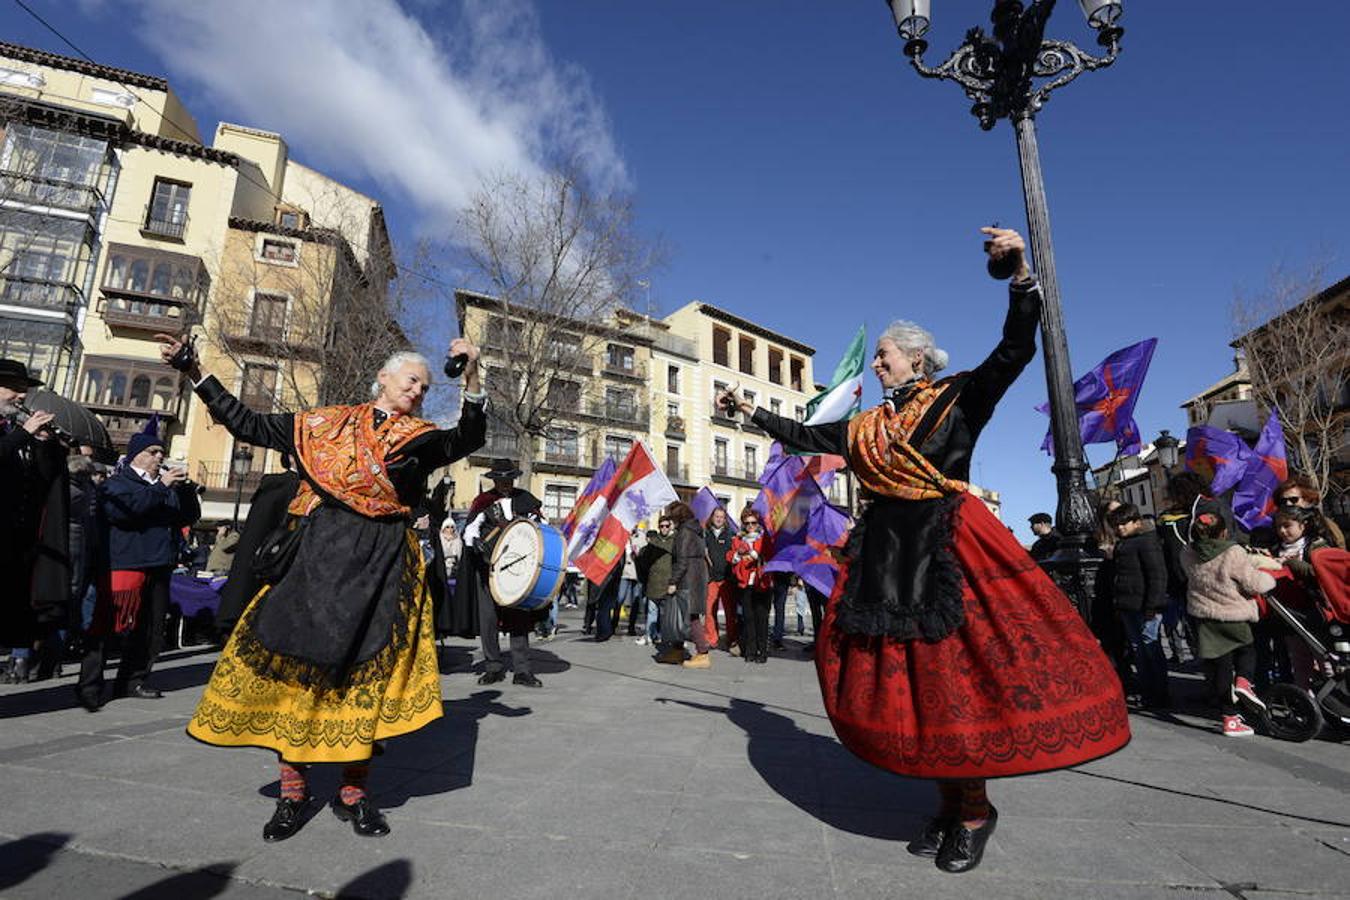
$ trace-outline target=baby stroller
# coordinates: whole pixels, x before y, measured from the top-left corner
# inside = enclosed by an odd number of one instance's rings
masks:
[[[1314,551],[1309,557],[1319,585],[1305,589],[1310,603],[1297,606],[1289,601],[1288,595],[1278,590],[1265,598],[1271,616],[1278,617],[1309,650],[1314,661],[1311,694],[1295,684],[1286,682],[1272,684],[1263,695],[1265,710],[1244,701],[1244,706],[1271,736],[1300,743],[1319,735],[1326,723],[1350,728],[1350,552],[1328,548]]]

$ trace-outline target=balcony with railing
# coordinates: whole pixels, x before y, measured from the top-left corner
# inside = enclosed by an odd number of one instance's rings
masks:
[[[647,367],[644,363],[638,362],[630,357],[616,357],[604,354],[601,358],[601,372],[606,376],[630,379],[646,382],[647,377]]]
[[[151,360],[133,361],[112,357],[85,355],[78,396],[81,403],[95,413],[106,426],[114,446],[123,447],[131,436],[141,430],[152,415],[157,415],[167,425],[177,420],[181,395],[178,375]]]
[[[73,283],[5,274],[0,276],[0,303],[44,310],[63,311],[73,316],[83,302],[82,292]]]
[[[236,473],[230,461],[202,461],[198,463],[195,481],[206,489],[206,498],[212,500],[223,499],[241,491],[244,497],[248,498],[257,488],[266,471],[250,469],[241,473]]]
[[[758,469],[753,470],[745,465],[715,458],[711,464],[710,473],[714,481],[730,483],[748,486],[759,486],[758,477],[760,473]]]
[[[179,207],[156,210],[153,204],[146,204],[141,233],[150,236],[182,241],[190,218],[185,208]]]
[[[649,408],[641,403],[609,400],[592,400],[585,405],[586,413],[590,416],[633,427],[644,429],[648,427],[650,416]]]
[[[682,439],[687,436],[685,420],[679,416],[669,416],[666,421],[665,430],[665,437],[672,439]]]
[[[21,204],[26,206],[62,209],[92,214],[103,206],[103,195],[97,186],[9,170],[0,170],[0,205]]]

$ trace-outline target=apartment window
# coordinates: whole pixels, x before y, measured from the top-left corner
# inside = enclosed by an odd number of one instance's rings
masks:
[[[770,412],[781,417],[782,411],[782,401],[778,399],[770,399],[769,404]]]
[[[244,405],[257,412],[269,413],[273,411],[278,375],[277,367],[247,363],[244,367],[239,399]]]
[[[171,237],[181,237],[187,227],[191,184],[156,177],[154,184],[151,200],[148,206],[143,230],[152,234]]]
[[[804,406],[800,405],[796,405],[794,408],[794,418],[799,422],[805,421],[806,417],[806,410]]]
[[[613,371],[631,373],[635,371],[634,348],[612,343],[607,345],[606,360],[606,367]]]
[[[10,199],[28,199],[68,206],[70,201],[86,202],[89,197],[87,190],[75,189],[67,196],[64,190],[36,180],[49,179],[81,186],[93,186],[100,181],[108,155],[108,142],[66,132],[20,124],[9,124],[6,129],[4,153],[0,160],[0,168],[20,176],[19,183],[5,187]],[[26,196],[31,190],[39,191],[38,196]]]
[[[676,444],[667,444],[666,449],[666,463],[665,468],[668,476],[674,478],[678,478],[680,474],[680,447]]]
[[[551,379],[548,386],[546,397],[546,404],[550,409],[568,412],[574,412],[579,409],[580,403],[581,386],[579,382],[560,379]]]
[[[285,337],[286,316],[288,297],[282,294],[258,292],[254,294],[248,333],[250,337],[263,340],[280,341]]]
[[[575,504],[577,496],[577,489],[575,485],[553,484],[546,484],[544,493],[542,513],[547,520],[554,523],[560,523],[569,515]]]
[[[726,439],[718,438],[714,440],[714,456],[713,461],[714,473],[725,475],[728,470],[729,442]]]
[[[759,474],[758,453],[758,448],[753,445],[746,445],[743,449],[744,453],[745,477],[750,478],[754,478]]]
[[[623,389],[607,388],[605,394],[605,415],[627,421],[636,420],[636,397],[633,391]]]
[[[578,433],[575,429],[555,428],[549,430],[546,436],[546,459],[550,461],[574,463],[578,461],[579,456],[578,443]]]
[[[731,365],[730,358],[731,331],[714,325],[713,330],[713,363],[728,367]]]
[[[793,356],[790,361],[790,386],[792,390],[800,392],[804,391],[803,381],[804,371],[804,360],[799,357]]]
[[[783,375],[782,368],[784,359],[782,351],[775,347],[770,347],[768,353],[768,376],[770,381],[775,384],[783,385]]]
[[[257,256],[262,261],[276,264],[291,265],[298,265],[298,244],[294,241],[268,236],[261,236]]]
[[[754,360],[755,348],[755,342],[753,338],[741,336],[739,340],[739,371],[745,374],[751,375],[755,374]]]
[[[610,435],[604,438],[604,452],[606,456],[614,459],[616,463],[622,463],[634,445],[632,439],[624,437]]]
[[[677,366],[669,365],[667,373],[667,391],[670,393],[679,393],[679,377],[680,371]]]
[[[582,341],[579,336],[568,334],[554,334],[549,337],[548,354],[551,361],[567,365],[572,365],[579,361],[582,350]],[[512,323],[517,327],[513,329],[512,339],[517,347],[524,343],[524,328],[523,323]]]
[[[121,361],[88,356],[85,360],[82,389],[80,393],[81,402],[94,406],[119,406],[168,412],[174,403],[177,392],[177,381],[174,375],[140,371],[121,365]]]

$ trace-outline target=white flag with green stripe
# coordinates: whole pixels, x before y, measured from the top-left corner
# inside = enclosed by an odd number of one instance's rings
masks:
[[[836,369],[828,388],[808,402],[804,423],[808,425],[819,425],[848,419],[861,408],[863,374],[865,369],[866,349],[865,326],[861,326]]]

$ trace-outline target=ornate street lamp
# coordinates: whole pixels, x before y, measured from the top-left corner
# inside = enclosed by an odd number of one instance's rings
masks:
[[[244,477],[251,469],[254,454],[249,446],[239,446],[233,451],[231,463],[231,473],[236,481],[236,496],[232,520],[235,532],[239,531],[239,514],[242,496]]]
[[[1178,459],[1178,449],[1180,442],[1176,437],[1172,436],[1168,429],[1162,429],[1158,438],[1154,439],[1154,446],[1158,455],[1158,460],[1165,472],[1169,471],[1177,465]]]
[[[921,77],[955,81],[973,102],[971,110],[984,130],[991,130],[1000,118],[1013,124],[1020,159],[1031,255],[1044,297],[1041,330],[1050,407],[1058,499],[1056,519],[1062,538],[1059,551],[1044,564],[1085,615],[1090,608],[1098,559],[1087,549],[1095,522],[1085,478],[1087,464],[1078,427],[1071,373],[1034,120],[1051,93],[1086,72],[1110,65],[1118,56],[1123,29],[1119,25],[1123,4],[1117,0],[1078,0],[1106,55],[1098,58],[1068,42],[1044,39],[1044,30],[1056,0],[1038,0],[1027,6],[1017,0],[996,0],[991,16],[992,37],[978,27],[968,30],[964,41],[940,66],[928,67],[922,57],[928,46],[924,38],[931,24],[929,0],[888,0],[908,58]]]

